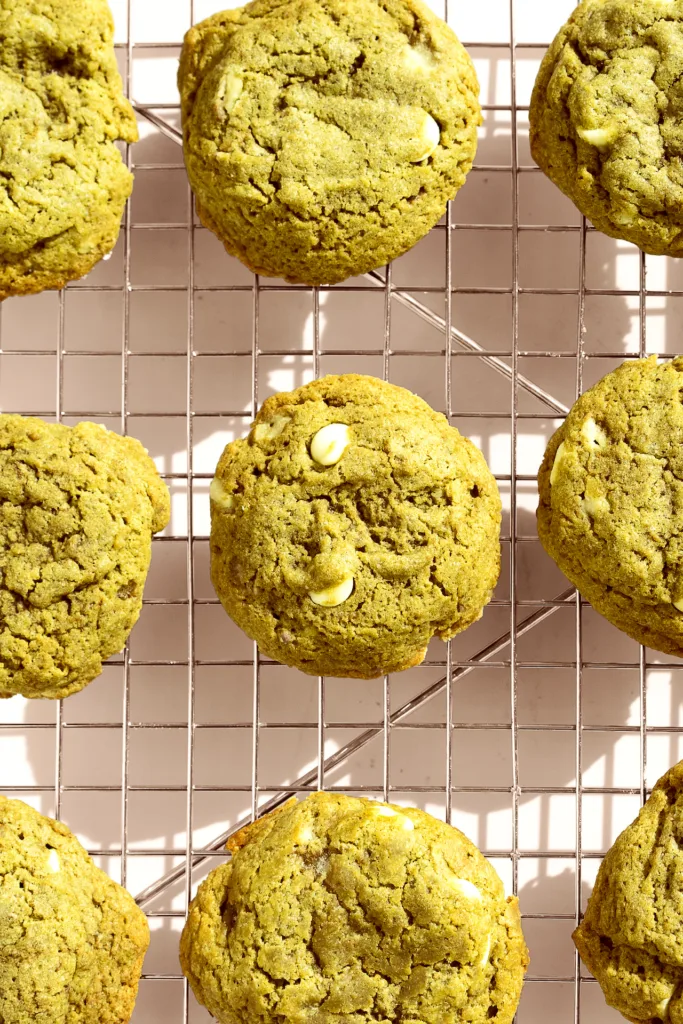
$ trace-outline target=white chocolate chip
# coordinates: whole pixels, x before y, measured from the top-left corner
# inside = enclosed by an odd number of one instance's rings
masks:
[[[590,496],[583,499],[583,506],[587,514],[593,518],[602,513],[608,513],[610,510],[610,505],[608,500],[604,497],[591,498]]]
[[[609,128],[586,129],[579,126],[577,133],[585,142],[600,149],[608,146],[614,141],[615,135],[614,130]]]
[[[55,849],[51,849],[49,852],[47,864],[49,871],[53,873],[59,873],[61,869],[61,865],[59,857]]]
[[[211,501],[220,508],[231,509],[235,506],[235,499],[233,495],[227,491],[220,479],[214,478],[211,483],[209,492]]]
[[[590,417],[582,424],[581,433],[584,439],[592,446],[598,448],[603,448],[607,446],[607,436],[604,430]]]
[[[551,472],[550,481],[552,487],[558,480],[560,473],[560,464],[565,452],[565,442],[562,442],[558,447]]]
[[[256,424],[252,429],[252,439],[258,443],[275,439],[281,434],[287,425],[291,421],[289,416],[276,415],[270,422]]]
[[[227,73],[221,81],[217,93],[217,102],[222,107],[223,111],[229,115],[235,106],[243,90],[244,85],[242,79],[231,73]]]
[[[423,112],[423,118],[419,133],[419,154],[414,157],[411,162],[418,163],[425,161],[429,158],[439,145],[441,132],[438,124],[432,116],[426,112]]]
[[[310,448],[310,453],[313,460],[323,466],[328,467],[337,463],[342,457],[351,440],[349,427],[345,424],[339,423],[332,423],[320,429],[312,438]]]
[[[683,598],[681,598],[673,602],[673,606],[679,611],[683,613]]]
[[[309,826],[303,826],[296,837],[296,842],[303,845],[311,842],[314,837],[313,829]]]
[[[451,877],[449,880],[451,885],[456,888],[467,898],[481,902],[482,898],[480,890],[471,882],[469,880],[456,877]]]
[[[484,967],[488,962],[491,950],[491,946],[492,942],[490,933],[487,938],[487,943],[484,952],[480,961],[480,966]]]
[[[634,223],[637,218],[637,212],[635,209],[627,208],[619,211],[612,211],[610,214],[611,219],[615,224],[626,225]]]
[[[395,818],[402,829],[406,831],[413,831],[415,826],[411,819],[407,815],[401,814],[392,808],[382,805],[377,805],[372,808],[374,814],[379,817],[391,818]]]
[[[405,68],[411,71],[417,71],[430,72],[435,66],[435,61],[432,51],[426,46],[422,45],[412,46],[408,45],[404,52],[402,62]]]
[[[354,587],[354,581],[353,576],[347,576],[341,582],[322,591],[313,592],[309,592],[310,599],[317,605],[324,607],[335,607],[346,601],[353,591]]]

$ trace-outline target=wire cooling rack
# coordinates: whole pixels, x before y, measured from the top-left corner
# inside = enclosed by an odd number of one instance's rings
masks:
[[[125,154],[137,180],[119,243],[110,259],[61,293],[7,301],[0,312],[0,407],[73,423],[87,417],[142,438],[172,492],[172,523],[155,544],[142,615],[127,648],[88,689],[60,704],[13,699],[0,706],[0,788],[66,820],[102,866],[131,890],[151,919],[152,939],[134,1019],[138,1024],[208,1021],[180,976],[176,949],[188,901],[202,877],[224,857],[224,840],[243,823],[297,793],[325,787],[419,805],[462,828],[486,852],[510,891],[519,893],[532,961],[518,1017],[522,1024],[601,1024],[622,1018],[605,1006],[598,986],[582,972],[570,939],[605,849],[632,818],[657,777],[680,756],[683,692],[679,663],[638,647],[586,607],[541,550],[535,533],[536,471],[549,437],[579,393],[630,354],[674,355],[683,317],[683,275],[678,262],[650,258],[594,232],[531,164],[527,139],[528,98],[540,57],[573,4],[520,0],[438,6],[468,46],[480,73],[485,119],[476,166],[441,225],[394,266],[337,287],[315,290],[252,277],[193,218],[179,142],[175,74],[181,38],[188,25],[225,5],[219,0],[118,0],[114,5],[121,72],[140,119],[141,141]],[[500,484],[504,507],[502,580],[482,620],[448,645],[433,643],[424,665],[381,681],[314,680],[264,660],[221,611],[208,578],[208,487],[224,443],[243,434],[262,399],[326,372],[373,373],[417,391],[481,446]]]

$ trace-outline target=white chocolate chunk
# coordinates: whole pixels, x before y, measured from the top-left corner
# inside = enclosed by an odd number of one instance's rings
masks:
[[[613,129],[605,128],[587,129],[580,127],[577,130],[577,134],[587,143],[598,148],[609,146],[614,139],[614,133]]]
[[[231,493],[227,492],[222,482],[218,478],[214,478],[211,483],[210,488],[210,500],[216,505],[221,508],[228,509],[232,509],[235,504],[235,498]]]
[[[303,845],[311,842],[314,837],[313,829],[309,826],[303,826],[296,837],[296,842]]]
[[[256,424],[252,429],[252,439],[258,443],[265,441],[273,440],[279,436],[290,421],[290,417],[286,416],[276,415],[272,421],[263,423]]]
[[[415,71],[430,72],[435,66],[435,61],[432,51],[426,46],[422,45],[412,46],[408,45],[405,50],[403,56],[403,63],[404,67],[411,71]]]
[[[312,438],[310,448],[310,453],[313,460],[323,466],[328,467],[337,463],[342,457],[351,440],[349,427],[345,424],[339,423],[332,423],[320,429]]]
[[[353,591],[354,587],[354,581],[353,576],[348,576],[339,583],[322,591],[314,592],[309,592],[310,599],[317,605],[325,607],[335,607],[346,601]]]
[[[222,107],[225,113],[230,114],[235,106],[243,90],[244,84],[241,78],[231,73],[227,73],[220,83],[217,95],[217,101]]]
[[[628,208],[620,211],[611,211],[610,216],[612,221],[617,224],[626,225],[634,223],[637,218],[637,211]]]
[[[550,483],[552,487],[558,480],[560,473],[560,464],[565,452],[565,442],[562,442],[557,449],[550,477]]]
[[[451,885],[459,890],[466,898],[475,900],[481,903],[482,899],[480,890],[471,882],[469,880],[455,877],[451,877],[449,880]]]
[[[489,933],[487,940],[485,950],[480,961],[480,966],[484,967],[488,962],[490,954],[492,941]]]
[[[592,446],[598,448],[603,448],[607,446],[607,436],[605,432],[590,416],[583,424],[581,429],[581,433],[584,439]]]
[[[679,611],[683,613],[683,598],[681,598],[673,602],[673,606]]]
[[[587,514],[593,518],[602,513],[608,513],[610,510],[610,505],[608,500],[604,497],[590,498],[592,497],[586,497],[583,501],[584,508]]]
[[[49,871],[56,874],[60,872],[61,868],[61,863],[57,851],[52,848],[49,852],[47,864]]]
[[[412,159],[412,163],[419,163],[429,158],[439,145],[441,132],[438,124],[432,116],[425,111],[419,133],[419,141],[420,145],[419,154]]]
[[[392,808],[382,805],[378,805],[373,808],[373,812],[377,817],[395,818],[397,823],[404,831],[413,831],[415,826],[411,819],[406,815],[401,814]]]

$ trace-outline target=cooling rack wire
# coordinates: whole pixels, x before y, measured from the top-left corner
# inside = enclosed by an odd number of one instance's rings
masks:
[[[678,759],[683,715],[681,664],[640,648],[595,616],[542,553],[534,530],[535,475],[545,444],[577,395],[628,355],[675,354],[683,313],[683,273],[676,262],[651,258],[593,232],[532,165],[527,142],[528,100],[538,61],[573,4],[512,0],[438,7],[468,46],[481,78],[485,117],[475,169],[441,224],[417,248],[388,268],[333,288],[314,290],[252,277],[193,218],[179,142],[175,71],[181,38],[189,24],[225,6],[220,0],[116,0],[117,48],[124,80],[137,109],[142,141],[125,153],[137,180],[119,243],[110,259],[65,292],[5,302],[0,315],[0,407],[70,423],[90,418],[143,439],[172,492],[172,526],[156,540],[143,613],[127,650],[89,688],[59,705],[15,699],[0,706],[0,788],[69,823],[101,865],[131,890],[150,917],[152,941],[133,1021],[143,1024],[207,1021],[178,972],[177,944],[188,901],[202,877],[221,860],[226,838],[249,819],[296,794],[325,787],[418,805],[464,829],[488,855],[511,892],[519,892],[533,962],[517,1019],[524,1024],[601,1024],[622,1019],[605,1006],[597,985],[583,973],[570,940],[604,851],[637,810],[659,774]],[[502,582],[482,621],[448,645],[433,644],[424,665],[395,677],[369,682],[311,679],[266,661],[225,617],[208,582],[208,486],[224,443],[243,434],[262,399],[324,373],[352,371],[376,374],[417,391],[481,446],[499,481],[504,507]]]

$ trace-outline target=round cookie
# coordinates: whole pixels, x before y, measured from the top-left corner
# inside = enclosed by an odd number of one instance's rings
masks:
[[[517,1007],[528,960],[516,898],[505,898],[501,880],[476,847],[457,830],[416,809],[406,809],[342,795],[318,793],[264,817],[230,840],[231,861],[213,870],[200,887],[181,938],[181,965],[197,998],[221,1024],[308,1024],[415,1021],[424,1024],[488,1023],[509,1024]]]
[[[583,920],[573,937],[582,960],[599,982],[607,1002],[635,1024],[678,1024],[683,1018],[683,900],[681,896],[683,872],[683,765],[681,761],[660,779],[636,820],[621,833],[603,861]]]
[[[470,58],[451,30],[419,0],[257,0],[243,8],[215,15],[191,29],[185,39],[179,74],[186,165],[202,222],[219,236],[228,251],[257,273],[313,285],[334,283],[383,265],[408,250],[438,222],[472,166],[481,117],[476,76]]]
[[[144,583],[150,563],[152,534],[164,528],[170,518],[170,497],[150,457],[136,439],[125,438],[92,423],[81,423],[73,428],[14,415],[0,415],[0,698],[20,693],[28,697],[61,698],[79,690],[98,675],[106,658],[121,650],[140,613]]]
[[[133,179],[116,145],[119,140],[131,143],[138,139],[134,112],[124,97],[113,46],[114,23],[106,0],[0,0],[0,298],[59,287],[88,273],[97,262],[114,248],[126,200],[131,192]]]
[[[271,658],[311,674],[371,678],[421,663],[432,635],[448,639],[478,619],[491,596],[499,574],[501,505],[496,483],[478,449],[426,403],[408,391],[370,376],[331,376],[265,401],[246,439],[229,444],[220,459],[211,488],[211,571],[214,587],[228,614]]]
[[[557,36],[543,60],[533,92],[530,111],[531,153],[539,166],[601,232],[633,242],[649,254],[683,256],[683,86],[683,0],[584,0]]]
[[[683,657],[683,357],[660,365],[654,357],[644,360],[626,362],[584,394],[572,408],[565,422],[550,440],[539,475],[538,533],[544,548],[586,599],[612,623],[645,646]]]
[[[0,796],[0,1019],[6,1024],[32,1024],[37,1021],[52,1024],[126,1024],[132,1015],[144,957],[149,944],[149,931],[146,918],[129,893],[98,868],[65,825],[42,816],[27,804]]]

